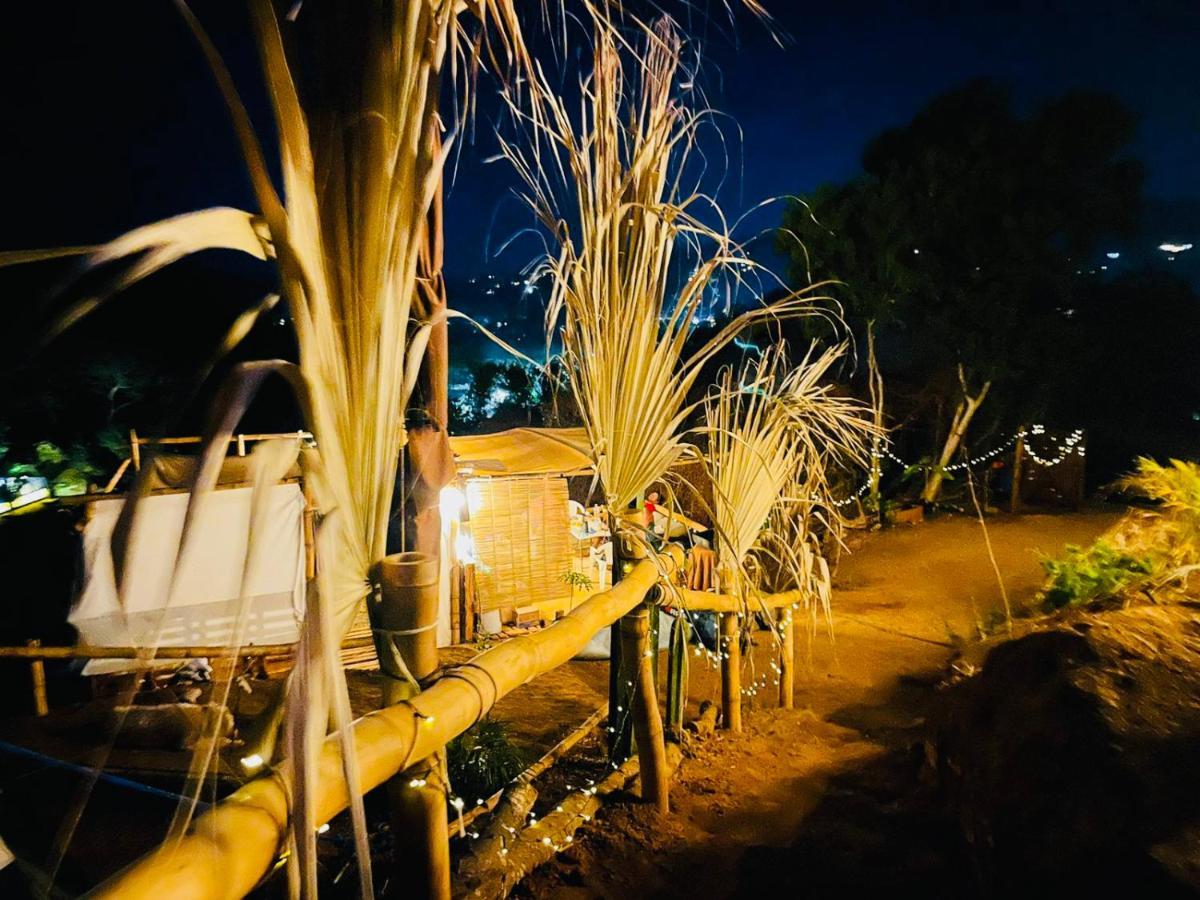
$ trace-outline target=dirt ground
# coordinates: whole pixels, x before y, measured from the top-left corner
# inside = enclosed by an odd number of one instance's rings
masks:
[[[954,517],[880,533],[855,535],[836,571],[833,640],[820,633],[811,645],[811,662],[798,668],[795,711],[775,709],[773,687],[746,705],[744,734],[718,734],[683,763],[672,786],[672,814],[665,818],[636,803],[613,805],[577,836],[574,845],[519,886],[516,896],[536,898],[710,897],[757,896],[769,890],[823,897],[877,889],[921,888],[923,897],[971,895],[970,875],[953,824],[944,820],[921,783],[923,714],[936,682],[963,643],[976,639],[979,625],[1004,604],[977,520]],[[533,753],[545,748],[605,699],[608,665],[577,661],[514,692],[495,711]],[[991,539],[1011,604],[1029,599],[1042,582],[1038,553],[1057,554],[1065,543],[1087,543],[1118,519],[1119,509],[1056,515],[1001,516],[989,521]],[[719,697],[718,674],[702,664],[691,668],[690,705]],[[756,671],[766,672],[773,652],[763,631],[752,654]]]

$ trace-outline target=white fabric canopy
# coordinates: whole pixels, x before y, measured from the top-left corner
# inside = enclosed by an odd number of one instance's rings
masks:
[[[250,488],[221,489],[208,494],[192,532],[186,557],[181,560],[172,598],[168,596],[174,559],[190,494],[182,493],[151,495],[140,501],[130,542],[123,604],[118,596],[111,551],[111,537],[124,499],[94,501],[83,535],[85,571],[83,589],[69,617],[84,643],[102,646],[159,646],[275,644],[296,641],[304,603],[305,559],[303,536],[304,498],[299,484],[276,485],[268,489],[268,512],[250,547]],[[248,611],[240,628],[238,621],[244,574]]]

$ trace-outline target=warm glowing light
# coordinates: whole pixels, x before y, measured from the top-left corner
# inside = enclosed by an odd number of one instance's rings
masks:
[[[467,507],[469,516],[475,516],[483,506],[483,488],[481,484],[469,480],[466,487]]]
[[[459,530],[454,539],[454,554],[457,561],[462,564],[474,564],[476,561],[475,549],[472,536],[469,530],[464,526],[460,526]]]
[[[324,823],[317,828],[317,834],[324,834],[328,832],[331,827],[329,823]]]
[[[255,771],[263,766],[264,760],[260,754],[254,753],[242,758],[241,765],[249,771]]]
[[[452,521],[459,521],[467,504],[466,496],[462,490],[455,485],[451,484],[442,488],[439,495],[439,506],[443,527]]]

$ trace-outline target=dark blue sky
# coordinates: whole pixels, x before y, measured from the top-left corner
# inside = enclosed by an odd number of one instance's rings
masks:
[[[808,190],[818,183],[853,176],[864,141],[886,127],[905,122],[932,96],[982,74],[1010,84],[1019,103],[1027,106],[1076,86],[1113,91],[1142,117],[1135,153],[1147,164],[1147,194],[1157,199],[1186,200],[1185,211],[1200,207],[1200,4],[1184,0],[1141,2],[917,2],[822,4],[767,0],[789,42],[780,49],[758,23],[741,21],[735,47],[726,28],[710,26],[704,36],[709,100],[736,120],[744,138],[722,201],[728,213],[737,213],[763,198]],[[99,241],[140,222],[202,206],[252,202],[219,98],[192,42],[168,0],[132,0],[128,3],[24,4],[0,13],[0,248]],[[532,243],[518,244],[501,260],[488,259],[488,249],[529,220],[506,193],[509,180],[501,164],[481,165],[495,150],[485,122],[479,122],[449,199],[447,268],[451,277],[516,270],[534,254]],[[198,0],[193,7],[211,29],[258,115],[264,113],[244,12],[231,0]],[[774,210],[757,217],[758,229],[778,221]]]
[[[867,141],[882,130],[908,121],[929,99],[972,78],[987,76],[1010,86],[1018,105],[1025,108],[1075,87],[1114,92],[1142,118],[1134,151],[1147,165],[1146,194],[1154,200],[1192,199],[1200,210],[1200,2],[881,2],[822,4],[777,0],[767,3],[785,40],[783,48],[755,21],[738,21],[735,44],[727,27],[709,27],[702,40],[709,103],[733,117],[724,134],[741,149],[721,198],[726,213],[736,215],[763,199],[806,192],[822,182],[850,178],[858,172],[860,152]],[[456,250],[451,272],[512,271],[535,249],[530,242],[518,243],[498,261],[487,261],[486,252],[528,221],[515,201],[503,199],[504,165],[467,165],[461,171],[448,206],[449,235]],[[777,223],[779,208],[773,206],[747,223],[751,232]],[[482,204],[493,224],[490,233],[481,233],[477,212]]]

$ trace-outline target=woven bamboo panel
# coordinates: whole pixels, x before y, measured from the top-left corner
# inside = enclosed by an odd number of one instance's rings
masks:
[[[340,653],[342,663],[345,668],[375,668],[377,664],[375,647],[371,645],[352,647],[342,647]],[[372,634],[366,604],[360,602],[355,616],[345,638],[345,643],[355,643],[370,638]]]
[[[480,611],[520,606],[554,600],[569,600],[572,588],[561,579],[563,574],[570,571],[572,543],[569,529],[568,486],[564,477],[505,477],[472,479],[467,486],[470,521],[476,557],[476,605]]]

